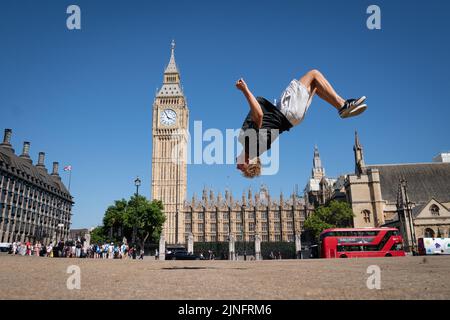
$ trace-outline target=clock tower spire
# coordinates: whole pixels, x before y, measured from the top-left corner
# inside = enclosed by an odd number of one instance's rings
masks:
[[[166,220],[163,228],[167,242],[171,244],[184,243],[185,238],[184,231],[184,216],[180,213],[183,204],[186,199],[187,187],[187,166],[184,157],[187,147],[187,139],[189,119],[189,112],[184,94],[182,90],[180,74],[175,59],[175,41],[171,42],[171,54],[169,62],[165,69],[163,79],[163,85],[156,95],[153,106],[152,133],[152,177],[151,194],[152,198],[163,201]]]

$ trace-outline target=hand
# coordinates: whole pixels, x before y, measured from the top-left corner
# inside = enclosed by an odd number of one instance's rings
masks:
[[[236,83],[236,85],[235,83],[237,89],[243,92],[247,90],[248,90],[248,88],[246,83],[241,77]]]

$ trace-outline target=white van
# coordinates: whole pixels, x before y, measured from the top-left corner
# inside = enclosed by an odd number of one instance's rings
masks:
[[[418,244],[419,254],[422,255],[450,255],[450,238],[419,238],[418,240]]]

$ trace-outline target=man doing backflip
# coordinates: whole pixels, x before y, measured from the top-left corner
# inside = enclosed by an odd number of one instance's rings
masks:
[[[313,97],[315,93],[335,108],[341,118],[346,118],[353,117],[362,113],[367,109],[364,96],[356,99],[349,99],[345,100],[337,94],[331,85],[318,70],[311,70],[299,79],[292,80],[288,86],[282,93],[280,98],[276,106],[271,103],[267,100],[261,97],[255,98],[245,82],[241,77],[236,83],[236,87],[243,93],[250,107],[250,111],[244,121],[239,137],[239,141],[243,146],[243,150],[237,159],[237,168],[242,171],[245,177],[252,178],[261,174],[261,164],[259,156],[269,149],[273,141],[283,132],[301,123],[311,103]]]

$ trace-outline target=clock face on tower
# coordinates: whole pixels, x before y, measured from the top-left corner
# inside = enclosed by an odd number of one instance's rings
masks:
[[[175,111],[171,109],[165,109],[161,111],[160,116],[160,123],[166,126],[170,126],[174,124],[175,124],[177,115]]]

